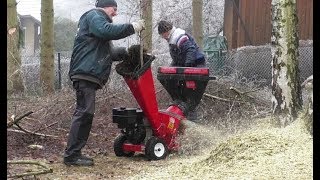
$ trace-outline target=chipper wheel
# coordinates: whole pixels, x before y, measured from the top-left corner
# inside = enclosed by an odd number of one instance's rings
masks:
[[[158,160],[166,158],[166,157],[168,154],[168,150],[167,146],[164,141],[156,137],[150,137],[147,142],[145,148],[145,153],[146,157],[150,160]]]
[[[122,147],[125,142],[127,141],[127,137],[125,135],[121,134],[119,135],[118,135],[114,141],[114,151],[116,156],[124,156],[129,157],[133,156],[135,152],[127,152],[123,151]]]

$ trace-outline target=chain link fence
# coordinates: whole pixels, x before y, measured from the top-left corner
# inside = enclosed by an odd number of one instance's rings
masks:
[[[30,94],[40,94],[41,90],[40,87],[40,53],[41,52],[37,51],[32,55],[22,55],[21,59],[22,65],[22,72],[23,80],[26,92]],[[70,81],[68,76],[69,66],[71,56],[71,52],[57,52],[56,51],[54,60],[55,84],[55,88],[58,89],[71,85],[71,81]]]
[[[264,46],[248,46],[239,48],[233,51],[229,51],[224,54],[220,51],[220,55],[208,58],[207,64],[210,69],[211,76],[233,76],[240,81],[253,81],[260,84],[262,86],[266,86],[271,85],[272,75],[272,62],[271,45],[266,45]],[[301,83],[308,77],[313,74],[313,41],[300,41],[299,52],[299,57],[298,59],[299,63],[300,77]]]
[[[236,49],[238,50],[228,51],[223,55],[223,52],[219,58],[209,58],[207,61],[207,65],[210,70],[211,76],[230,76],[244,82],[254,82],[262,86],[267,86],[271,85],[272,74],[271,63],[272,62],[271,47],[267,45],[265,46],[249,46]],[[37,93],[39,92],[40,82],[40,57],[39,52],[35,52],[35,55],[31,56],[22,56],[22,70],[25,87],[28,92]],[[57,52],[55,55],[55,85],[56,89],[64,87],[72,85],[68,76],[69,66],[71,56],[71,52]],[[299,44],[299,66],[301,82],[311,75],[313,74],[313,41],[307,41]],[[167,54],[156,55],[156,59],[153,64],[153,67],[168,65],[171,60],[168,52]],[[120,79],[113,69],[110,77],[110,81],[108,87],[120,83],[113,83],[112,78],[116,76],[116,79]]]

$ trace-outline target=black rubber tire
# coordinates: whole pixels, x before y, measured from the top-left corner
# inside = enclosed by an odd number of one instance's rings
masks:
[[[123,151],[122,147],[125,142],[127,141],[127,137],[125,135],[121,134],[119,135],[118,135],[114,141],[114,151],[116,156],[120,157],[122,156],[129,157],[133,156],[135,152],[127,152]]]
[[[162,140],[156,137],[151,136],[148,140],[145,147],[145,154],[148,160],[156,160],[165,159],[168,154],[168,149],[166,143]]]

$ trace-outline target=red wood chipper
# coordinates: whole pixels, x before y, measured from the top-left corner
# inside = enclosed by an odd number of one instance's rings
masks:
[[[180,123],[184,119],[187,112],[194,109],[199,103],[209,80],[214,78],[209,76],[209,68],[175,67],[159,67],[158,70],[157,78],[168,92],[174,101],[167,109],[159,110],[156,95],[153,76],[151,69],[151,64],[155,57],[150,55],[144,55],[145,62],[142,67],[129,73],[124,73],[117,65],[116,70],[124,79],[140,107],[141,108],[127,108],[125,107],[113,108],[113,123],[116,123],[121,130],[121,134],[114,140],[114,151],[117,156],[132,156],[137,152],[144,153],[149,160],[155,160],[164,159],[170,151],[174,151],[178,150],[179,146],[177,139]]]

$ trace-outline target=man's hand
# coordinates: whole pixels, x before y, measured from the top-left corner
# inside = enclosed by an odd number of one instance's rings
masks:
[[[135,22],[132,22],[133,27],[135,32],[138,33],[144,29],[145,29],[145,20],[143,19],[141,19]]]

